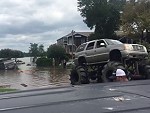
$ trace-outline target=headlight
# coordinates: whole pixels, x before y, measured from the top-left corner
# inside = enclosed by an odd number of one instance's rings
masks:
[[[133,48],[132,45],[126,44],[124,44],[124,49],[127,50],[131,50],[132,52]]]
[[[145,46],[143,46],[145,51],[146,53],[147,51],[147,50]]]

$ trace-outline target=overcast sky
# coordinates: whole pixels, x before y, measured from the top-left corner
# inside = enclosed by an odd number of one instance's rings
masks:
[[[83,19],[80,15],[80,12],[77,11],[77,0],[0,0],[0,49],[8,48],[13,49],[20,50],[24,52],[28,52],[30,44],[30,43],[34,43],[43,44],[46,48],[51,44],[56,43],[56,40],[67,34],[71,32],[71,30],[80,31],[90,31],[89,29],[83,21]]]

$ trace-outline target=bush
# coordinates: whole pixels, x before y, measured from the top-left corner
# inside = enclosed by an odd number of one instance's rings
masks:
[[[40,67],[48,67],[52,66],[52,59],[44,58],[38,58],[36,62],[37,66]]]

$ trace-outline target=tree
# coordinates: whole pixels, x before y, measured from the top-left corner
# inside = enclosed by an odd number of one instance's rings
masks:
[[[37,57],[39,53],[38,48],[38,44],[34,43],[30,43],[29,52],[32,57],[37,58]]]
[[[0,58],[10,58],[8,59],[12,58],[16,58],[14,59],[19,58],[23,57],[23,52],[22,52],[18,50],[7,49],[3,49],[1,50],[0,51]]]
[[[30,43],[29,52],[30,56],[33,57],[34,57],[33,60],[34,63],[36,58],[37,60],[37,57],[42,57],[46,56],[44,49],[44,45],[42,44],[38,46],[38,44],[34,43]]]
[[[148,34],[150,31],[150,1],[148,0],[140,0],[138,1],[132,0],[132,2],[128,2],[125,6],[123,11],[122,18],[121,17],[123,29],[126,33],[127,35],[134,34],[139,34],[139,37],[141,37],[141,39],[148,40]],[[144,32],[146,32],[147,35],[144,39]],[[150,40],[149,41],[150,43]]]
[[[59,64],[61,60],[65,59],[66,53],[65,49],[62,47],[55,44],[51,45],[50,45],[47,51],[47,57],[53,59],[54,57],[55,61],[55,64],[58,65]]]
[[[0,52],[0,57],[3,58],[12,58],[12,54],[11,49],[2,49]]]
[[[16,50],[12,50],[12,58],[15,58],[15,61],[17,61],[17,58],[20,58],[24,56],[23,53],[23,52]]]
[[[42,43],[41,46],[40,44],[38,48],[39,54],[40,58],[41,57],[45,56],[44,45]]]
[[[122,11],[124,6],[125,5],[127,0],[109,0],[109,3],[113,4],[113,6],[114,4],[116,8],[120,11]]]
[[[109,0],[111,1],[105,0],[78,0],[78,9],[81,13],[81,15],[84,19],[84,21],[90,29],[95,29],[95,37],[100,38],[111,38],[111,36],[115,33],[113,32],[119,28],[120,16],[120,11],[119,7],[116,6],[118,5],[115,5],[116,0]]]
[[[30,43],[29,52],[31,56],[36,58],[37,57],[45,55],[44,53],[45,53],[44,49],[44,45],[42,44],[39,45],[35,43]]]
[[[52,59],[47,58],[43,57],[42,58],[38,58],[36,62],[37,66],[40,67],[48,67],[52,66]]]

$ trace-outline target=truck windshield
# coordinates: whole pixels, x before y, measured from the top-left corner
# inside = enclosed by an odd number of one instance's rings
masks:
[[[117,40],[112,40],[106,39],[106,42],[110,45],[123,44],[123,43]]]

